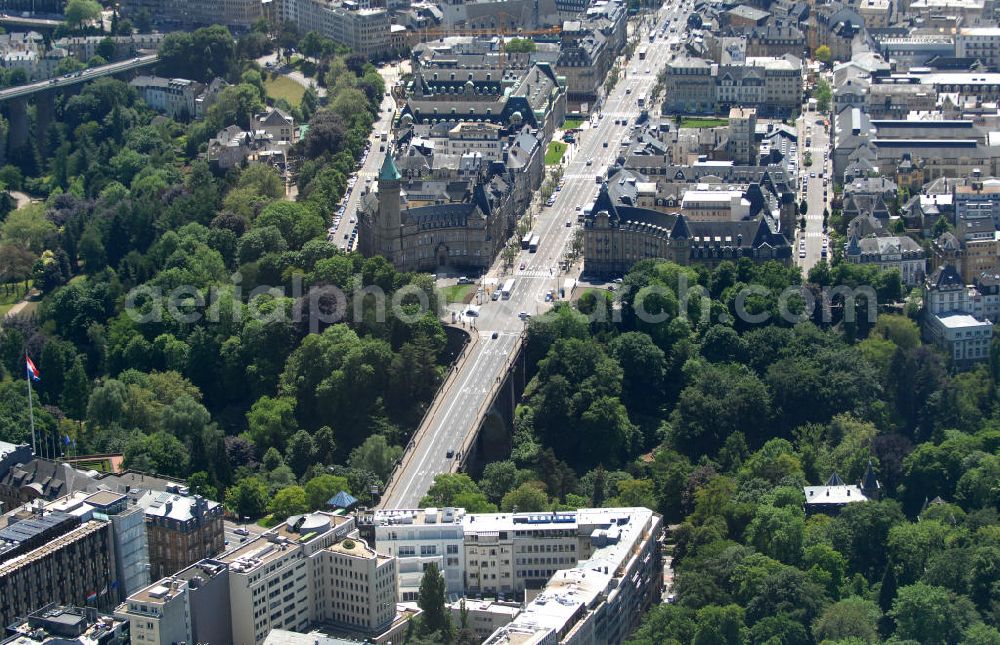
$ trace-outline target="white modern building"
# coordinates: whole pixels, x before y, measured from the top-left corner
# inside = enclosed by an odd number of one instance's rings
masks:
[[[526,591],[542,589],[556,572],[578,566],[595,552],[594,531],[602,529],[607,518],[602,509],[552,513],[504,513],[468,514],[462,509],[430,509],[378,511],[373,515],[376,549],[396,557],[400,583],[399,598],[415,598],[424,566],[433,561],[442,570],[449,594],[470,596],[483,595],[494,597],[520,599]],[[653,514],[647,509],[612,509],[620,513],[616,521],[632,521]]]
[[[446,593],[452,596],[460,596],[464,590],[464,532],[462,524],[466,510],[447,507],[441,509],[431,508],[416,510],[379,510],[374,515],[376,548],[381,552],[396,558],[398,591],[397,596],[399,601],[416,601],[424,568],[433,562],[442,573],[446,586]]]
[[[314,624],[330,625],[356,637],[382,642],[397,623],[395,558],[378,554],[358,538],[353,517],[319,512],[289,518],[286,522],[220,556],[217,560],[205,560],[130,596],[117,612],[130,620],[144,637],[134,642],[173,643],[183,642],[232,643],[236,645],[261,644],[272,630],[304,631]],[[212,587],[209,581],[226,581]]]
[[[582,509],[574,513],[574,526],[585,549],[576,565],[556,570],[538,594],[511,623],[499,629],[485,641],[485,645],[518,645],[616,643],[623,641],[638,623],[645,610],[659,599],[663,576],[660,558],[662,518],[646,508],[607,508],[603,509]]]
[[[700,186],[696,189],[685,191],[682,198],[681,207],[681,212],[692,221],[699,222],[740,221],[750,218],[750,201],[744,197],[744,191],[739,189],[718,189]]]

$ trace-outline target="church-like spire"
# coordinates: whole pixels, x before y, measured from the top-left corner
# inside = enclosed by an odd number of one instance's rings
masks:
[[[879,481],[877,480],[871,460],[869,459],[860,483],[860,488],[866,495],[870,497],[875,494],[877,494],[881,487]]]
[[[379,180],[383,180],[396,181],[402,178],[394,162],[391,151],[387,151],[386,155],[379,174]]]

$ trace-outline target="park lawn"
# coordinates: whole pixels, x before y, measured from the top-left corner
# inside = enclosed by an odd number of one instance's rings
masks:
[[[293,80],[283,76],[276,77],[265,81],[265,88],[269,97],[274,100],[283,99],[290,105],[294,107],[300,104],[306,89],[301,85]]]
[[[466,303],[470,301],[473,294],[475,293],[476,285],[472,284],[457,284],[451,286],[442,288],[441,293],[445,299],[445,303]]]
[[[560,163],[567,149],[567,144],[555,141],[550,143],[546,152],[544,159],[545,165],[556,165]]]
[[[562,130],[575,129],[580,128],[583,122],[583,119],[566,118],[562,125]]]
[[[728,125],[728,118],[700,117],[683,117],[680,128],[706,128],[719,127]]]

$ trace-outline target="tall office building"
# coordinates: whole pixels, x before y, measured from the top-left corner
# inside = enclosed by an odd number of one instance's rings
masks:
[[[462,509],[451,508],[439,509],[430,508],[413,510],[379,510],[366,519],[374,525],[375,546],[379,551],[396,557],[400,601],[416,598],[422,569],[432,561],[440,568],[446,581],[447,592],[455,596],[479,594],[519,599],[529,590],[543,589],[559,571],[590,566],[586,563],[610,543],[602,535],[626,535],[644,545],[659,540],[662,522],[658,515],[645,508],[589,509],[555,513],[514,513],[468,514]]]
[[[245,645],[261,644],[272,630],[303,631],[316,623],[337,628],[354,636],[379,642],[398,641],[406,622],[395,611],[396,573],[394,558],[378,554],[357,536],[353,517],[318,512],[295,517],[213,560],[205,560],[130,596],[118,610],[148,642],[223,642]]]
[[[1,518],[6,524],[0,531],[0,618],[5,626],[50,603],[86,606],[108,609],[117,602],[117,593],[113,586],[117,581],[112,523],[94,518],[92,508],[80,508],[73,512],[50,511],[37,506],[27,511],[16,511]]]
[[[116,611],[116,616],[130,623],[130,633],[134,643],[233,643],[230,619],[228,566],[220,561],[204,560],[130,595]]]

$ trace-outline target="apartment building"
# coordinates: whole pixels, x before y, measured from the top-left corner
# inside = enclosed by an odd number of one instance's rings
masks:
[[[220,553],[224,548],[223,505],[198,495],[188,496],[185,489],[177,489],[177,492],[160,492],[144,511],[148,538],[151,574],[152,578],[158,579],[180,570],[200,560]]]
[[[352,2],[335,2],[328,0],[281,0],[278,10],[278,15],[283,22],[290,22],[296,26],[300,33],[316,32],[323,36],[349,47],[356,52],[369,58],[382,58],[392,53],[394,42],[392,38],[388,13],[383,9],[359,8],[357,4]]]
[[[121,0],[119,7],[122,16],[134,21],[141,15],[146,15],[152,20],[153,24],[165,28],[186,30],[217,24],[222,24],[238,31],[248,31],[252,25],[264,15],[263,10],[266,3],[262,0],[215,0],[208,2],[201,0]]]
[[[573,521],[562,524],[563,531],[571,526],[579,547],[577,563],[555,570],[539,593],[511,623],[500,628],[485,641],[484,645],[520,645],[606,643],[618,643],[625,639],[638,623],[643,612],[654,602],[658,602],[662,583],[662,565],[660,559],[660,542],[662,534],[662,518],[646,508],[609,508],[605,509],[581,509],[573,514]],[[533,531],[548,523],[540,517],[532,524],[523,525],[516,530],[522,533]]]
[[[852,235],[847,245],[844,257],[847,262],[857,264],[875,264],[882,270],[897,269],[900,273],[903,283],[911,287],[920,285],[925,277],[926,265],[926,252],[918,243],[908,236],[873,235],[860,238],[856,235]]]
[[[980,172],[974,171],[971,177],[966,181],[960,180],[955,183],[953,194],[953,201],[955,209],[956,220],[971,218],[978,219],[987,219],[991,221],[995,228],[1000,229],[1000,179],[994,178],[983,178]]]
[[[140,75],[129,82],[130,86],[134,87],[142,98],[150,108],[178,120],[185,120],[199,116],[196,100],[204,91],[206,86],[201,83],[187,79]]]
[[[757,156],[756,135],[756,109],[750,108],[732,107],[729,112],[729,129],[726,150],[730,160],[739,165],[751,165],[756,162]]]
[[[65,50],[80,61],[85,62],[97,54],[99,48],[105,40],[110,41],[114,47],[114,54],[111,61],[138,55],[142,52],[152,52],[157,50],[166,34],[157,32],[144,34],[138,33],[126,36],[76,36],[59,38],[53,42],[53,46]]]
[[[1000,69],[1000,27],[964,27],[959,29],[955,39],[956,56],[977,59],[994,71]]]
[[[924,338],[939,346],[953,361],[957,366],[962,367],[988,359],[993,332],[993,324],[989,319],[977,318],[974,300],[974,289],[967,288],[961,276],[950,264],[938,268],[927,277],[924,287],[924,299],[926,310],[923,328]]]

